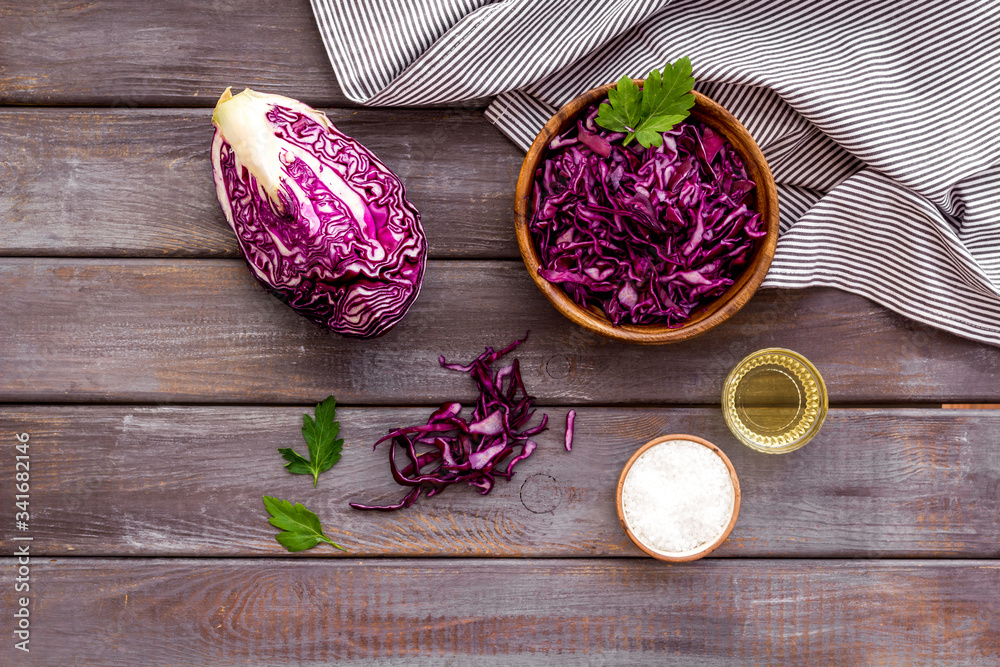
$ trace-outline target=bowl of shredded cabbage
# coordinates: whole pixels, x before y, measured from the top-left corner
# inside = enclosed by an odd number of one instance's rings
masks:
[[[626,79],[591,90],[570,101],[549,120],[529,149],[516,184],[516,237],[528,272],[547,299],[565,316],[582,327],[611,338],[642,344],[662,344],[686,340],[718,325],[744,306],[765,278],[778,238],[778,202],[774,181],[765,158],[747,130],[729,111],[700,93],[688,89],[687,110],[670,115],[686,102],[667,99],[669,65],[661,78],[656,70],[645,80]],[[659,105],[663,114],[644,117],[636,110]],[[625,110],[616,116],[615,102]]]

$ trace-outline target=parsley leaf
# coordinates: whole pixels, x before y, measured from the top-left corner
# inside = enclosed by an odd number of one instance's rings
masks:
[[[283,531],[276,535],[276,540],[290,552],[296,552],[312,548],[321,542],[326,542],[338,549],[346,551],[343,547],[337,544],[324,534],[319,520],[316,514],[312,512],[299,503],[293,504],[286,500],[282,500],[269,496],[263,496],[263,502],[271,516],[270,523]]]
[[[662,133],[671,129],[689,115],[689,110],[694,104],[692,68],[689,58],[683,57],[673,64],[667,64],[661,72],[654,69],[649,73],[641,90],[626,76],[621,77],[616,88],[608,90],[608,103],[602,103],[598,110],[597,124],[614,132],[627,132],[622,145],[628,145],[635,137],[644,148],[662,145]]]
[[[610,104],[601,104],[598,109],[598,116],[596,122],[603,127],[614,132],[628,132],[631,136],[625,140],[626,145],[640,122],[642,92],[629,76],[622,76],[615,87],[608,90],[608,97]]]
[[[303,414],[303,425],[302,432],[308,446],[309,460],[290,448],[282,448],[278,450],[286,461],[285,467],[293,474],[313,474],[315,488],[318,483],[318,476],[339,461],[344,440],[336,438],[339,433],[339,422],[334,421],[336,410],[336,402],[333,396],[329,397],[317,405],[315,411],[315,421],[307,414]]]

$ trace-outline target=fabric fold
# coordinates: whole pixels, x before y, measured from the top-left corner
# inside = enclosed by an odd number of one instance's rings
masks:
[[[581,92],[626,75],[639,77],[686,54],[692,61],[699,89],[734,113],[760,144],[778,183],[782,234],[765,287],[830,286],[861,294],[908,317],[975,340],[1000,345],[1000,95],[1000,3],[965,0],[926,0],[920,3],[862,0],[596,0],[586,3],[563,1],[403,0],[311,1],[339,82],[352,100],[371,105],[439,104],[495,95],[485,117],[524,150],[554,111]]]

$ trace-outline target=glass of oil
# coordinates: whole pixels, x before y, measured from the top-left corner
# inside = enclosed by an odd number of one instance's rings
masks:
[[[765,453],[787,453],[802,447],[819,432],[828,410],[828,398],[824,382],[818,370],[805,358],[796,352],[780,348],[767,348],[753,353],[742,360],[729,374],[724,383],[722,401],[723,414],[728,427],[737,438],[747,446]]]

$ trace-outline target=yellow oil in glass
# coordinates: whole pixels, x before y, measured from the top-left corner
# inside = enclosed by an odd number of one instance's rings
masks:
[[[734,368],[725,382],[722,401],[725,420],[730,429],[741,442],[757,450],[772,453],[782,453],[792,451],[806,444],[819,430],[827,412],[827,398],[824,382],[815,367],[800,355],[789,350],[770,348],[753,353]]]

